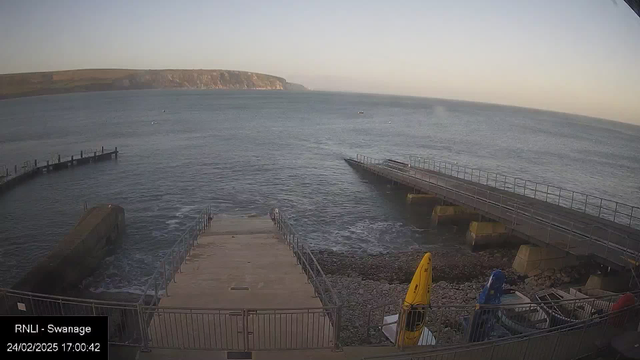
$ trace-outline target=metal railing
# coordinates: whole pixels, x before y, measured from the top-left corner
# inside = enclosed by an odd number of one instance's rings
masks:
[[[143,346],[144,326],[139,305],[134,303],[114,302],[56,296],[19,291],[8,289],[0,289],[0,313],[7,315],[76,315],[109,316],[109,343],[123,345]]]
[[[368,313],[367,324],[367,337],[379,337],[386,326],[396,327],[398,322],[405,324],[419,324],[423,322],[428,331],[425,337],[426,344],[437,346],[446,346],[486,341],[493,339],[510,337],[517,334],[561,326],[610,312],[614,304],[622,294],[611,294],[596,297],[580,298],[553,301],[531,302],[519,304],[483,305],[448,305],[414,306],[408,309],[403,307],[400,302],[387,304],[371,308]],[[384,316],[399,314],[397,321],[385,323]],[[635,291],[631,293],[638,297],[640,292]],[[398,334],[401,338],[404,334]]]
[[[243,351],[264,350],[318,349],[336,347],[337,331],[330,320],[338,317],[339,307],[333,307],[290,309],[231,309],[183,308],[142,306],[143,317],[148,319],[148,347],[154,348],[196,349],[205,350],[239,350]]]
[[[137,346],[143,349],[162,348],[211,350],[236,350],[240,351],[336,348],[337,332],[331,320],[339,318],[339,307],[287,309],[241,309],[188,308],[148,306],[137,303],[115,302],[81,299],[24,292],[7,289],[0,289],[0,315],[74,315],[109,316],[109,344]]]
[[[269,215],[276,226],[282,237],[293,252],[298,264],[299,264],[305,273],[314,290],[315,295],[319,298],[323,306],[336,309],[336,311],[328,313],[334,329],[335,338],[334,343],[336,347],[339,346],[340,323],[342,307],[340,302],[334,290],[331,286],[320,266],[310,250],[308,243],[300,238],[283,213],[279,209],[275,208],[270,211]]]
[[[138,303],[144,305],[157,305],[164,290],[164,296],[169,295],[168,289],[171,281],[175,282],[175,274],[181,271],[182,264],[186,262],[192,248],[197,244],[198,236],[209,228],[211,223],[212,217],[211,206],[207,206],[198,215],[194,223],[187,228],[176,242],[166,253],[153,274],[150,278],[142,294]],[[151,291],[153,295],[152,300],[147,300],[147,296]]]
[[[630,307],[596,316],[583,320],[555,327],[546,328],[508,337],[487,341],[440,347],[428,347],[423,350],[368,357],[362,359],[429,360],[450,358],[461,359],[493,360],[502,359],[545,359],[577,359],[596,352],[614,336],[630,329],[637,330],[640,311],[640,303]]]
[[[409,156],[409,163],[411,167],[425,169],[442,173],[447,175],[533,198],[612,221],[624,225],[640,229],[640,207],[576,191],[566,189],[556,186],[475,168],[464,166],[449,162],[416,156]]]
[[[110,325],[110,343],[114,344],[139,346],[143,349],[160,348],[222,350],[238,350],[242,351],[263,350],[338,348],[341,310],[337,297],[305,242],[300,239],[291,226],[277,209],[270,211],[271,218],[294,254],[324,306],[313,308],[238,308],[234,309],[163,307],[158,305],[161,296],[168,296],[169,285],[187,258],[199,235],[211,226],[211,208],[207,207],[198,216],[194,224],[187,229],[159,263],[158,267],[150,278],[140,299],[135,303],[99,301],[22,292],[8,289],[0,289],[0,313],[19,315],[108,315]]]
[[[300,238],[284,214],[279,209],[275,208],[270,211],[270,216],[280,233],[282,237],[293,252],[296,258],[298,263],[302,268],[313,287],[316,294],[324,306],[339,306],[340,303],[336,294],[312,253],[307,242]]]
[[[536,210],[526,203],[515,197],[495,192],[490,188],[482,187],[450,177],[444,177],[435,173],[420,171],[410,166],[399,166],[397,162],[391,163],[387,160],[374,159],[359,154],[356,158],[364,167],[375,173],[384,174],[383,170],[396,174],[395,180],[431,193],[435,193],[447,199],[483,212],[506,225],[506,226],[531,238],[578,255],[592,254],[606,260],[611,264],[626,267],[640,259],[640,239],[631,238],[625,234],[597,225]]]
[[[374,158],[363,155],[358,154],[356,157],[356,160],[364,164],[373,165],[378,165],[384,163],[385,160]]]

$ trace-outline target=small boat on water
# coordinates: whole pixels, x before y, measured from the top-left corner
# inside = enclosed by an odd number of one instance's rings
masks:
[[[541,307],[536,304],[532,304],[530,299],[518,291],[510,290],[506,290],[501,298],[502,305],[512,305],[503,307],[498,312],[498,317],[503,327],[514,334],[518,334],[541,330],[549,328],[550,322],[549,317]]]
[[[364,113],[364,111],[359,111],[358,113],[359,115],[363,115]]]
[[[552,327],[559,326],[586,319],[596,316],[599,312],[590,305],[588,301],[581,300],[570,294],[558,289],[548,289],[537,293],[534,295],[537,301],[541,302],[540,306],[550,315],[550,324]]]

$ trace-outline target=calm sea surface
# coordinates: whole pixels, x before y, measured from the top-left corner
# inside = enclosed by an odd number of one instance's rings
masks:
[[[125,91],[47,96],[0,101],[0,165],[11,166],[35,159],[43,162],[56,156],[76,154],[82,149],[117,146],[121,152],[119,159],[42,176],[17,187],[0,197],[0,286],[10,286],[61,239],[81,216],[83,204],[116,203],[125,207],[127,226],[123,245],[86,285],[96,290],[138,290],[161,257],[204,205],[212,204],[214,212],[229,215],[266,214],[271,207],[280,207],[292,218],[300,233],[315,247],[375,252],[406,248],[417,245],[452,246],[437,232],[419,231],[416,214],[407,209],[401,192],[353,171],[342,158],[362,154],[408,160],[408,155],[425,155],[525,177],[633,204],[640,204],[640,127],[565,114],[492,105],[419,98],[319,92],[296,93],[255,91]]]

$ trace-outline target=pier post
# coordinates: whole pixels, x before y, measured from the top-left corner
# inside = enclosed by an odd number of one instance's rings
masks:
[[[34,167],[37,168],[37,159],[34,159]]]
[[[17,176],[18,172],[17,171],[17,165],[14,165],[14,176]]]
[[[61,159],[61,157],[59,153],[58,156],[57,162],[60,163]]]
[[[6,177],[10,176],[9,175],[9,169],[8,168],[4,169],[6,170]]]
[[[49,171],[49,160],[46,161],[46,167],[48,173]]]
[[[118,150],[116,146],[115,148],[115,156],[116,160],[118,156]]]
[[[71,161],[70,165],[73,166],[74,164],[74,155],[71,155]]]
[[[105,153],[104,152],[104,146],[102,146],[101,149],[101,154]]]
[[[80,158],[83,158],[83,152],[81,149],[80,154]]]

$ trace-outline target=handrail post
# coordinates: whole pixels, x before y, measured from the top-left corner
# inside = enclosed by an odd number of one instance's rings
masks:
[[[157,278],[154,274],[154,287],[155,299],[159,299],[158,292],[158,283]]]
[[[402,351],[404,347],[404,338],[405,328],[404,324],[406,323],[407,313],[407,309],[403,305],[398,316],[398,321],[396,325],[396,336],[395,343],[397,348]]]
[[[575,192],[573,191],[571,191],[572,195],[571,197],[571,201],[570,208],[573,209],[573,205]]]
[[[169,296],[168,288],[168,284],[166,280],[166,265],[165,260],[162,261],[163,273],[163,284],[165,287],[165,295],[168,296]]]
[[[606,247],[605,252],[604,258],[607,259],[608,251],[610,246],[610,242],[611,232],[610,230],[608,231]]]
[[[583,213],[586,213],[587,206],[588,202],[588,198],[589,196],[585,194],[585,201],[584,206]]]
[[[249,349],[249,337],[248,312],[247,308],[242,310],[243,324],[243,348],[246,353]]]
[[[600,204],[598,210],[599,210],[598,213],[598,217],[600,217],[601,216],[602,204],[603,199],[601,197],[600,200]],[[614,215],[614,223],[615,221],[615,213]]]
[[[546,202],[548,202],[549,186],[550,185],[546,185],[545,201]]]
[[[141,351],[144,352],[148,352],[150,351],[148,342],[148,338],[145,324],[146,320],[144,316],[144,310],[141,304],[138,303],[136,307],[137,308],[138,318],[140,329],[140,334],[142,342],[142,347]]]
[[[342,306],[340,305],[336,308],[334,308],[335,313],[334,318],[334,351],[335,351],[339,350],[340,346],[339,345],[340,338],[341,322]]]

